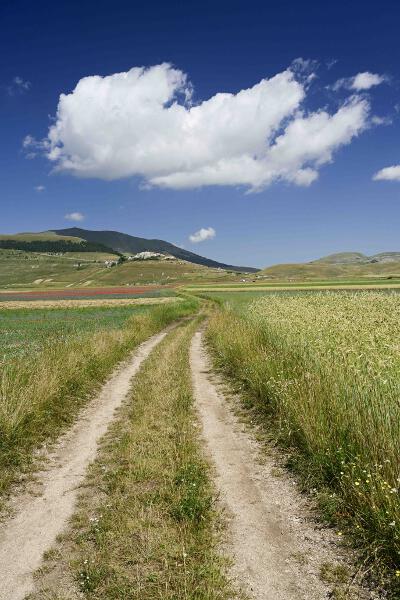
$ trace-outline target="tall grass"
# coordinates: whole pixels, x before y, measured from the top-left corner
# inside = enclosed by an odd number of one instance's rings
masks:
[[[195,301],[186,300],[180,303],[154,307],[144,314],[134,316],[126,322],[123,328],[86,333],[78,337],[64,338],[57,342],[52,339],[40,353],[4,363],[0,376],[0,494],[5,492],[13,480],[31,466],[33,450],[44,442],[54,439],[64,427],[71,423],[80,407],[84,405],[110,372],[116,363],[125,357],[130,350],[177,318],[194,312],[197,306]]]
[[[329,491],[324,496],[326,506],[336,518],[344,522],[368,557],[398,581],[400,577],[400,501],[399,497],[400,477],[400,295],[367,293],[339,295],[331,293],[297,296],[270,295],[249,305],[248,310],[240,315],[228,310],[217,312],[210,322],[208,338],[214,350],[217,363],[245,387],[265,422],[272,423],[280,441],[297,450],[297,464],[309,486],[317,486]]]

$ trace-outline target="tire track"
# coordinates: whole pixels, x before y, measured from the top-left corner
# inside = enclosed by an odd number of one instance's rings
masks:
[[[41,491],[40,496],[25,495],[17,499],[14,508],[15,516],[0,527],[0,600],[23,600],[33,589],[33,573],[40,566],[44,552],[51,547],[73,513],[80,485],[84,478],[87,467],[95,457],[100,439],[105,433],[114,416],[115,411],[125,399],[131,386],[131,381],[143,362],[172,327],[155,335],[140,345],[129,359],[121,365],[106,383],[99,394],[82,412],[73,427],[63,436],[50,456],[48,467],[38,475]]]
[[[310,510],[287,476],[276,477],[276,464],[273,458],[263,453],[263,465],[260,464],[260,450],[258,444],[244,429],[232,411],[229,402],[214,382],[219,378],[210,376],[210,362],[203,344],[202,335],[201,330],[194,335],[191,348],[191,365],[195,399],[202,426],[207,452],[215,467],[216,485],[223,507],[228,513],[227,552],[233,557],[232,576],[238,587],[252,600],[319,600],[332,596],[332,590],[320,580],[320,569],[323,562],[337,564],[340,560],[331,534],[313,526]]]

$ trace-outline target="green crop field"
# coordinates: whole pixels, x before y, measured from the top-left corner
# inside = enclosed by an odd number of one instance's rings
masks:
[[[109,307],[53,309],[19,309],[0,312],[0,364],[15,359],[19,360],[25,357],[30,357],[54,342],[60,343],[73,337],[77,338],[86,333],[122,328],[130,317],[151,310],[151,306],[137,305]]]

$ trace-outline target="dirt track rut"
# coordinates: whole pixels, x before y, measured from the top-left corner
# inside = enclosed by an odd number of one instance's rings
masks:
[[[15,516],[0,527],[0,600],[23,600],[33,589],[33,573],[40,566],[43,553],[52,546],[58,534],[62,532],[68,520],[72,516],[78,492],[78,488],[84,478],[87,467],[95,457],[99,441],[111,422],[115,411],[121,404],[130,389],[132,377],[137,373],[141,364],[148,356],[153,349],[166,335],[166,330],[154,336],[139,346],[128,361],[122,364],[103,387],[99,395],[82,412],[79,419],[67,434],[62,437],[57,447],[49,457],[49,462],[46,470],[39,474],[40,496],[24,495],[17,499],[14,506]]]
[[[232,411],[229,402],[214,382],[217,377],[211,376],[209,360],[203,343],[201,331],[194,335],[191,350],[191,363],[195,398],[202,425],[207,451],[215,467],[217,488],[220,494],[222,506],[226,509],[228,518],[228,542],[226,550],[233,558],[232,575],[237,584],[253,600],[319,600],[330,597],[330,591],[320,579],[319,572],[322,562],[335,562],[336,558],[330,532],[326,532],[327,538],[313,523],[304,501],[288,476],[276,477],[276,463],[272,457],[265,456],[265,461],[261,466],[259,446],[245,430]]]

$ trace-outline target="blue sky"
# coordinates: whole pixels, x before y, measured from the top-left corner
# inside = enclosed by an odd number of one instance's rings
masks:
[[[351,250],[369,253],[399,249],[400,174],[386,172],[383,180],[372,180],[381,169],[400,164],[400,103],[399,42],[400,8],[396,2],[298,2],[225,2],[181,3],[147,2],[144,7],[132,2],[23,2],[3,2],[0,9],[0,110],[1,232],[10,232],[78,226],[96,229],[114,229],[141,236],[166,239],[205,256],[233,264],[261,265],[309,260],[331,252]],[[154,115],[146,109],[142,119],[141,95],[133,111],[130,90],[146,84],[146,102],[157,102]],[[90,76],[109,77],[136,67],[148,68],[121,82],[118,78],[86,81],[79,93],[73,92],[80,79]],[[354,77],[361,72],[380,76],[380,84],[362,89],[354,87]],[[217,235],[198,243],[191,242],[188,235],[211,226]],[[265,93],[253,87],[278,75],[284,79],[282,99],[274,84],[265,84]],[[269,129],[270,112],[281,108],[286,100],[290,103],[281,121],[275,119],[273,134]],[[327,127],[304,129],[321,112],[329,122]],[[325,136],[322,149],[301,152],[313,138]],[[166,81],[173,89],[171,97],[159,108]],[[60,94],[70,94],[62,112],[56,117]],[[344,108],[349,112],[344,133],[338,112]],[[230,93],[226,106],[218,107],[219,93]],[[301,127],[304,137],[289,133],[290,124]],[[81,222],[65,219],[72,213],[85,215]],[[267,148],[260,148],[259,137],[270,135]],[[112,87],[112,94],[102,101],[105,85]],[[177,116],[170,116],[172,103],[179,103]],[[49,127],[55,127],[52,146],[48,139]],[[165,63],[172,65],[156,72],[152,67]],[[282,148],[276,153],[277,137],[282,136]],[[290,67],[298,57],[304,58],[300,66]],[[250,90],[241,102],[240,90]],[[95,95],[94,110],[87,108]],[[77,138],[78,125],[85,134]]]

